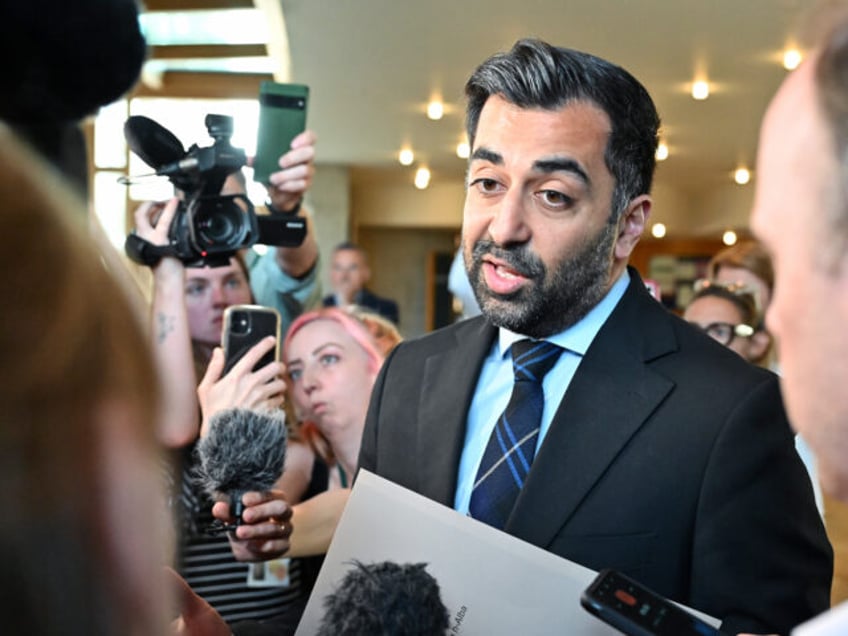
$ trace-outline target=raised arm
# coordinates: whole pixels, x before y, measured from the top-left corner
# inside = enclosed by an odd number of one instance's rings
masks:
[[[314,164],[316,135],[311,131],[304,131],[292,141],[291,149],[279,159],[281,170],[271,175],[268,193],[272,211],[287,213],[297,210],[298,215],[307,219],[307,234],[302,244],[297,247],[276,247],[276,259],[281,271],[294,278],[301,278],[314,267],[318,254],[318,249],[312,220],[307,210],[301,205],[304,194],[311,185],[314,172]]]
[[[199,429],[199,415],[195,390],[197,385],[194,368],[189,327],[184,295],[185,266],[176,257],[164,257],[152,268],[154,284],[151,312],[153,349],[164,397],[162,413],[159,418],[158,435],[160,440],[166,447],[177,448],[189,444],[197,437]],[[136,233],[142,238],[155,245],[165,245],[168,241],[168,230],[177,209],[178,200],[174,198],[164,205],[150,202],[142,204],[135,212]]]

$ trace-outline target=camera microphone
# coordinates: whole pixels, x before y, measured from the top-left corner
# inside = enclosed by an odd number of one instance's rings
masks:
[[[286,444],[285,416],[282,410],[262,411],[239,408],[233,408],[218,412],[210,418],[209,431],[197,444],[197,453],[200,461],[197,474],[201,487],[214,499],[229,498],[231,513],[240,523],[243,510],[242,495],[249,491],[269,491],[283,473]]]
[[[148,165],[157,170],[157,174],[161,174],[160,169],[172,163],[175,167],[185,157],[186,151],[178,138],[167,129],[150,118],[136,115],[128,118],[124,125],[124,135],[130,149]]]
[[[179,175],[185,172],[190,172],[196,170],[199,166],[199,160],[194,157],[188,157],[188,158],[162,165],[156,168],[156,175],[161,176],[174,176]]]

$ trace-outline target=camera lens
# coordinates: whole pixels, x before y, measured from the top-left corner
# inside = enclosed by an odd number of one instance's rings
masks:
[[[199,224],[203,234],[209,242],[218,243],[224,243],[232,235],[234,227],[233,220],[227,216],[222,214],[210,215]]]
[[[219,248],[234,249],[241,247],[249,229],[244,211],[230,200],[205,200],[194,211],[193,218],[196,238],[198,239],[199,247],[221,249]]]

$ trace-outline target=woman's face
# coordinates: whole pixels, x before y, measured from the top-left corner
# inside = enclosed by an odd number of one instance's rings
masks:
[[[186,269],[185,295],[191,339],[213,345],[220,344],[224,310],[231,305],[252,303],[250,287],[244,272],[236,259],[232,258],[226,267],[190,267]]]
[[[721,297],[710,295],[706,295],[694,299],[687,307],[683,316],[688,322],[693,323],[704,329],[709,325],[723,323],[734,327],[744,322],[743,317],[738,307],[731,301]],[[754,362],[754,356],[751,350],[752,346],[751,338],[733,335],[729,342],[720,342],[750,362]]]
[[[376,378],[376,372],[371,370],[367,353],[347,331],[338,322],[327,319],[318,319],[303,326],[291,339],[286,354],[286,362],[294,403],[303,417],[315,422],[324,434],[331,438],[341,432],[350,432],[359,436],[362,430],[373,384]]]

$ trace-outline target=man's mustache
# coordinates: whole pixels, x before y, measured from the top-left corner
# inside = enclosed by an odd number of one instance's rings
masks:
[[[489,240],[480,240],[474,243],[472,251],[472,260],[475,265],[479,265],[485,256],[489,255],[502,261],[522,276],[528,278],[542,277],[546,271],[540,259],[530,251],[526,244],[517,244],[504,247]]]

